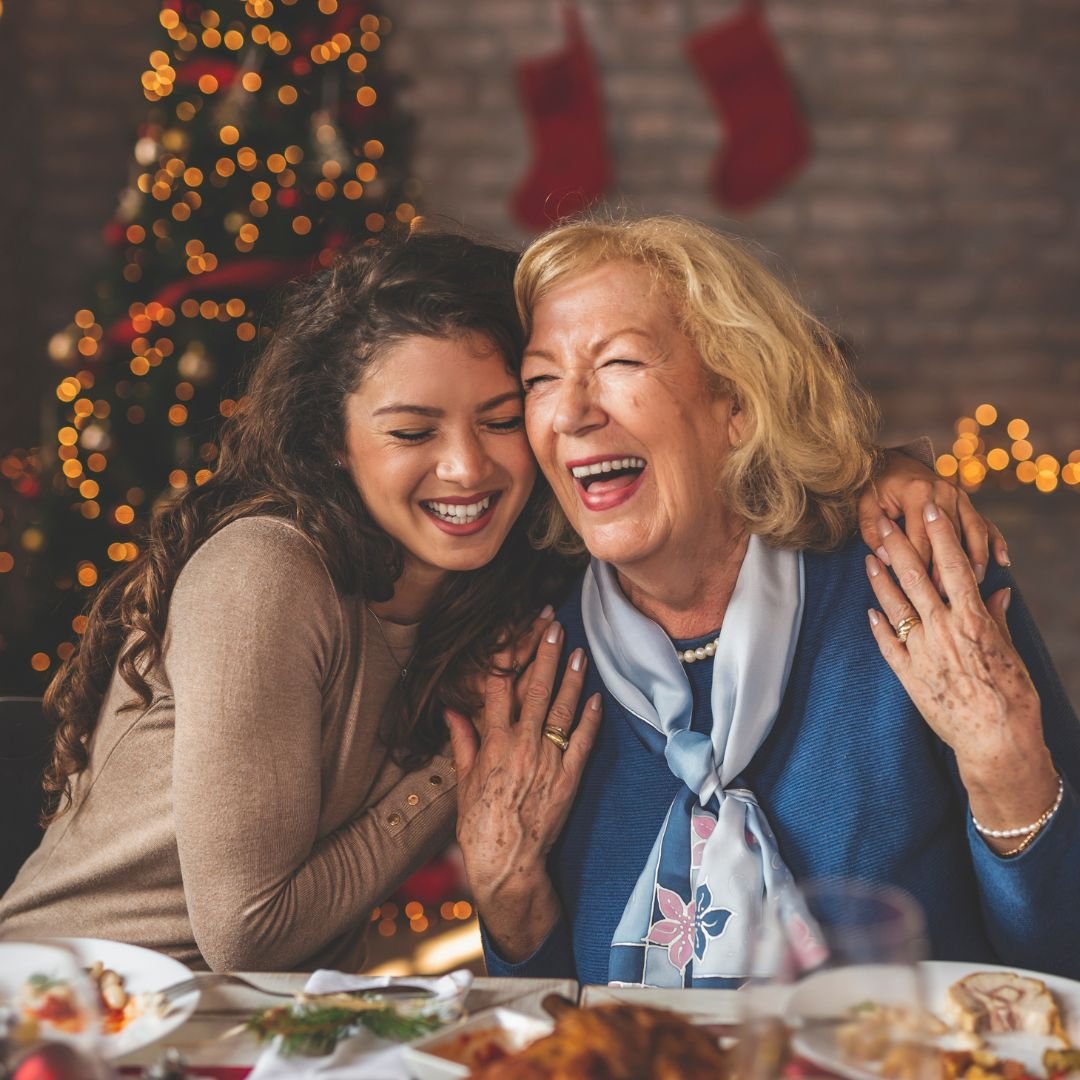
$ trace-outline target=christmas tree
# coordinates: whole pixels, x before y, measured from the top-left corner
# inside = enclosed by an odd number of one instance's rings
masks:
[[[58,367],[56,427],[43,447],[0,457],[0,693],[38,693],[75,648],[89,597],[110,571],[138,556],[140,528],[157,499],[207,479],[214,467],[216,429],[222,418],[243,407],[241,373],[270,329],[264,316],[265,303],[277,285],[331,262],[335,249],[374,237],[393,219],[408,223],[415,215],[416,186],[407,176],[412,126],[395,106],[394,81],[380,61],[390,21],[369,4],[346,0],[165,0],[158,15],[163,36],[140,80],[149,105],[134,142],[131,182],[104,234],[111,255],[91,299],[50,342],[49,354]]]

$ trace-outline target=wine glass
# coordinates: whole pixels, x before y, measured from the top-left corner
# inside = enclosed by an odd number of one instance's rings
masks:
[[[918,904],[899,888],[843,879],[822,879],[788,887],[765,903],[752,947],[752,977],[742,991],[742,1035],[737,1055],[741,1080],[768,1080],[779,1075],[792,1053],[830,1073],[846,1064],[875,1065],[901,1041],[916,1042],[924,997],[917,963],[928,956],[925,920]],[[922,1066],[913,1052],[906,1072],[913,1080]]]

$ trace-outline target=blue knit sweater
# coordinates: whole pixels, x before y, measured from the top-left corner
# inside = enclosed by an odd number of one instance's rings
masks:
[[[973,829],[952,753],[923,720],[881,656],[868,626],[867,609],[878,606],[864,574],[865,544],[855,538],[837,553],[805,553],[805,607],[798,645],[783,705],[773,729],[744,774],[775,832],[781,854],[797,880],[830,875],[898,885],[916,897],[926,914],[933,958],[1010,964],[1080,978],[1080,727],[1024,603],[1015,588],[1008,615],[1011,634],[1040,694],[1047,743],[1066,784],[1065,801],[1051,823],[1024,853],[1008,860],[995,855]],[[609,942],[679,784],[661,757],[649,752],[590,664],[582,701],[599,689],[605,702],[602,726],[565,829],[550,857],[549,870],[566,914],[533,956],[518,964],[504,962],[484,940],[490,975],[573,977],[584,983],[607,983]],[[687,665],[695,699],[694,728],[709,730],[710,663]],[[578,587],[557,615],[566,630],[565,654],[585,643]],[[983,597],[1013,581],[1004,571],[992,567],[983,586]]]

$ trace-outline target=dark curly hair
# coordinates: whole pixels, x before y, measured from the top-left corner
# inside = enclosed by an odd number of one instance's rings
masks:
[[[55,730],[53,755],[44,780],[51,820],[71,806],[71,777],[87,766],[89,744],[114,668],[136,694],[129,707],[148,707],[153,695],[145,674],[160,661],[171,593],[183,567],[201,543],[235,520],[252,515],[277,515],[295,524],[314,544],[340,593],[377,601],[390,599],[404,563],[401,546],[375,524],[346,470],[334,466],[345,446],[345,402],[373,361],[392,345],[414,335],[445,339],[472,332],[489,338],[516,373],[524,343],[511,286],[518,255],[456,234],[414,232],[382,239],[341,256],[331,268],[291,285],[280,304],[273,335],[251,373],[246,404],[221,427],[219,465],[211,478],[155,511],[141,556],[105,584],[92,605],[79,649],[58,673],[46,693],[45,708]],[[439,750],[446,738],[443,707],[468,711],[478,704],[469,679],[490,667],[490,657],[542,604],[557,597],[568,582],[568,564],[558,556],[534,549],[527,534],[547,488],[540,476],[535,489],[495,560],[479,570],[450,574],[422,622],[416,652],[401,691],[401,710],[388,710],[382,736],[396,761],[407,767],[419,766]]]

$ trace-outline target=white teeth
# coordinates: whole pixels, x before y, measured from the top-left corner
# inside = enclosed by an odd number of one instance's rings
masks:
[[[626,469],[641,469],[645,468],[646,463],[643,459],[635,457],[629,457],[620,459],[609,459],[588,465],[576,466],[571,471],[574,478],[579,479],[608,472]]]
[[[489,508],[493,497],[489,495],[473,504],[449,504],[441,502],[424,502],[423,504],[427,510],[444,520],[456,524],[467,524],[473,522]]]

